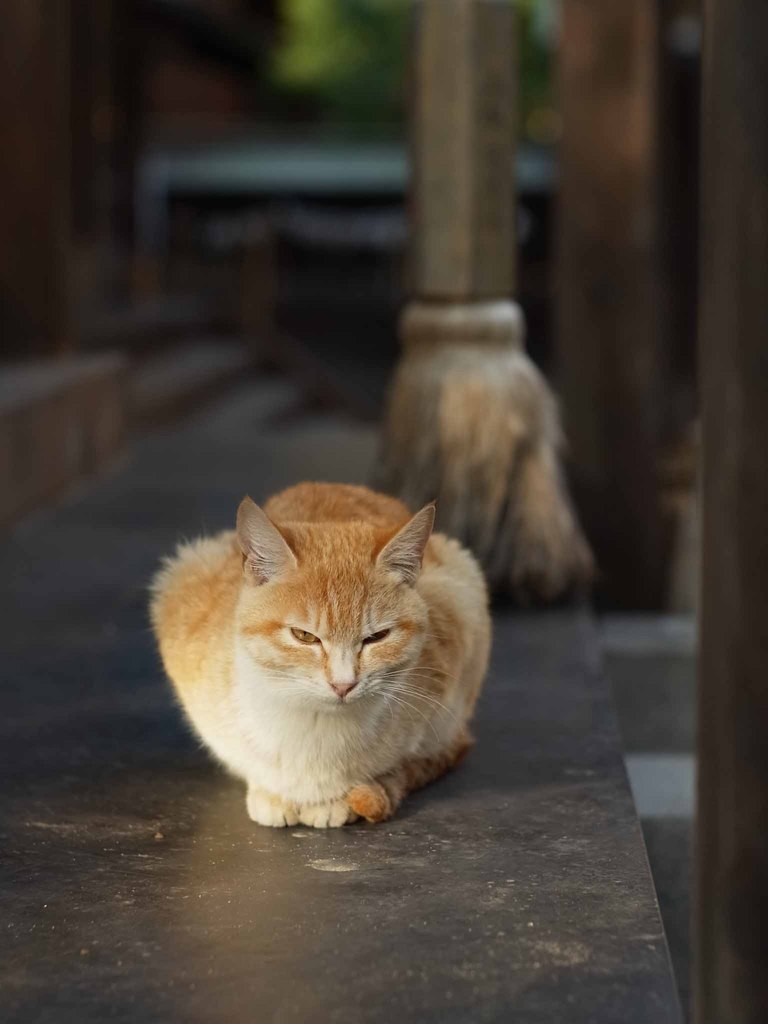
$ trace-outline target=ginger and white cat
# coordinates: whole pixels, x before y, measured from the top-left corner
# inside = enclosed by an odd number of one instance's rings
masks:
[[[486,584],[476,560],[454,540],[432,532],[434,507],[429,505],[411,517],[401,502],[358,486],[304,483],[271,498],[263,511],[247,497],[238,509],[237,530],[181,546],[154,579],[151,614],[164,665],[193,727],[222,763],[247,783],[247,810],[253,820],[264,825],[340,826],[359,817],[378,822],[392,815],[407,792],[438,777],[461,759],[471,742],[468,726],[486,671],[491,640]]]

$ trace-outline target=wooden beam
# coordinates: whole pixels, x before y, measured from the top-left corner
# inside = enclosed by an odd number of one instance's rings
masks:
[[[705,0],[702,179],[702,302],[700,322],[701,393],[703,408],[703,574],[700,670],[697,953],[695,1024],[760,1024],[768,1019],[768,641],[768,319],[766,299],[768,292],[768,7],[763,0]]]
[[[3,143],[0,164],[0,330],[6,351],[62,352],[71,347],[71,321],[69,275],[70,212],[70,110],[69,99],[70,3],[66,0],[3,0],[0,16],[0,137]]]

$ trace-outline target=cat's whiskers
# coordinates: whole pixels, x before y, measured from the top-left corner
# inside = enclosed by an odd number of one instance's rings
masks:
[[[392,671],[388,670],[381,674],[381,681],[387,686],[420,698],[449,713],[454,714],[434,693],[421,689],[417,686],[412,685],[412,680],[422,678],[428,681],[444,680],[444,675],[440,674],[431,675],[427,673],[410,670]]]
[[[429,717],[417,707],[407,701],[402,696],[394,694],[390,689],[388,694],[389,698],[395,701],[399,704],[414,711],[429,725],[433,732],[438,743],[440,742],[440,735]]]
[[[448,678],[444,672],[437,671],[431,672],[420,670],[408,670],[400,672],[387,674],[387,678],[392,679],[397,681],[404,680],[408,681],[415,680],[423,681],[427,683],[440,683],[445,684]]]
[[[393,711],[392,702],[387,693],[383,693],[384,703],[388,710],[389,710],[392,723],[394,724],[395,720],[394,709]]]
[[[388,677],[394,681],[401,681],[422,684],[428,688],[436,684],[445,684],[446,680],[445,676],[441,674],[432,675],[413,673],[408,673],[401,675]]]
[[[392,687],[392,689],[399,694],[405,694],[411,697],[420,699],[424,701],[433,708],[444,712],[450,716],[453,720],[458,722],[458,718],[453,710],[433,696],[425,693],[416,689],[405,687]]]
[[[388,674],[406,675],[410,676],[419,674],[445,678],[447,673],[443,670],[437,669],[431,669],[425,666],[420,665],[407,668],[395,668],[385,669],[384,672]]]

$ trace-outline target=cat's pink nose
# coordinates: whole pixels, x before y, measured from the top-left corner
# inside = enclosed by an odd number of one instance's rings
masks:
[[[331,687],[338,697],[343,700],[358,684],[358,680],[353,680],[353,681],[341,683],[330,683]]]

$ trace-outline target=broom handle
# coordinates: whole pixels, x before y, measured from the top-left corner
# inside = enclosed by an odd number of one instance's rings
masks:
[[[414,299],[465,303],[509,298],[515,289],[515,203],[514,188],[515,116],[517,103],[514,12],[511,0],[417,0],[415,7],[414,112],[412,126],[412,271]]]

